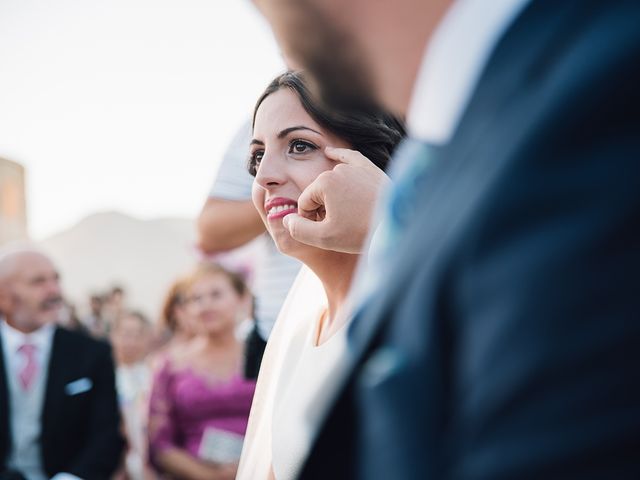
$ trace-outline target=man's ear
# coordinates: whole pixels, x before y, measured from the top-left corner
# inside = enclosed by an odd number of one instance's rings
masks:
[[[5,282],[0,281],[0,314],[7,315],[9,311],[10,307],[10,295],[8,289],[8,287]]]

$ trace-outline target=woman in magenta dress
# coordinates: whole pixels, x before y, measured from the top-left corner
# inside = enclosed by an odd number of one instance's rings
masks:
[[[216,265],[206,265],[198,268],[188,280],[184,305],[195,321],[197,332],[196,336],[180,357],[167,356],[155,374],[150,401],[149,436],[149,454],[152,465],[161,474],[173,478],[192,480],[204,479],[223,480],[235,478],[242,440],[245,433],[256,382],[243,378],[243,344],[236,338],[235,329],[238,321],[246,317],[251,299],[244,283],[240,277]]]

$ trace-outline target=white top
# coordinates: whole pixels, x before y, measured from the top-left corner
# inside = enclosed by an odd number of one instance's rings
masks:
[[[342,355],[346,348],[346,324],[320,345],[316,345],[319,315],[315,319],[302,326],[293,335],[285,356],[287,360],[275,389],[272,438],[272,466],[276,479],[281,480],[295,479],[300,471],[310,449],[320,424],[333,400],[338,383],[334,375],[340,371],[339,364],[342,360]]]
[[[529,0],[456,0],[434,32],[426,49],[414,89],[407,118],[408,130],[412,137],[436,145],[446,144],[451,138],[470,99],[481,74],[498,41],[525,6]]]
[[[144,478],[147,451],[146,444],[148,401],[150,392],[152,372],[147,362],[139,362],[131,365],[119,365],[116,370],[116,386],[119,403],[125,427],[129,446],[125,459],[125,468],[130,477],[135,480]]]
[[[255,273],[255,283],[257,328],[262,338],[267,339],[272,329],[281,307],[292,284],[300,269],[300,262],[279,252],[270,236],[266,233],[260,236],[261,250],[259,255]],[[251,136],[251,124],[247,121],[238,131],[231,142],[218,169],[217,175],[211,190],[209,196],[226,200],[245,201],[251,200],[251,191],[254,178],[248,173],[247,166]]]
[[[337,367],[346,349],[346,328],[342,328],[319,347],[314,344],[320,317],[327,307],[327,299],[320,280],[308,268],[303,267],[284,304],[266,348],[256,388],[238,474],[237,480],[263,480],[268,478],[272,466],[277,480],[295,478],[305,459],[310,447],[340,384],[343,370]]]
[[[214,183],[208,196],[237,201],[245,201],[251,199],[251,190],[253,181],[253,177],[248,173],[247,167],[249,156],[249,149],[252,133],[251,123],[248,121],[241,125],[226,149],[222,161],[219,166]]]

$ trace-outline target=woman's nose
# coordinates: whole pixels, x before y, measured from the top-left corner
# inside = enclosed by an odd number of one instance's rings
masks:
[[[285,182],[285,178],[284,171],[281,160],[274,154],[269,154],[266,150],[257,170],[255,180],[257,184],[266,189],[272,188],[281,185]]]

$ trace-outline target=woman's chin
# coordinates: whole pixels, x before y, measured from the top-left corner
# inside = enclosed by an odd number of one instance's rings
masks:
[[[306,265],[309,266],[314,263],[319,254],[324,251],[318,248],[300,242],[293,239],[292,237],[288,236],[288,238],[276,242],[276,246],[280,252],[285,255],[296,259]]]
[[[295,244],[299,243],[292,238],[288,230],[284,226],[280,224],[281,225],[271,225],[269,232],[278,250],[282,253],[286,255],[291,255],[291,251],[295,248]]]
[[[202,330],[204,334],[208,336],[219,336],[223,334],[227,333],[227,330],[232,330],[232,327],[230,328],[226,326],[221,323],[211,323],[213,324],[204,325]]]
[[[281,223],[270,225],[269,233],[270,233],[278,250],[283,254],[297,259],[305,263],[308,258],[316,253],[318,249],[298,241],[293,238],[285,227]]]
[[[300,243],[294,240],[287,234],[286,238],[285,235],[279,236],[274,239],[276,246],[280,253],[289,256],[296,257],[295,252],[299,249]]]
[[[296,251],[300,250],[300,248],[305,246],[305,244],[293,239],[293,238],[287,229],[283,227],[279,227],[281,228],[271,230],[271,236],[279,252],[285,255],[289,255],[291,257],[295,256]]]

